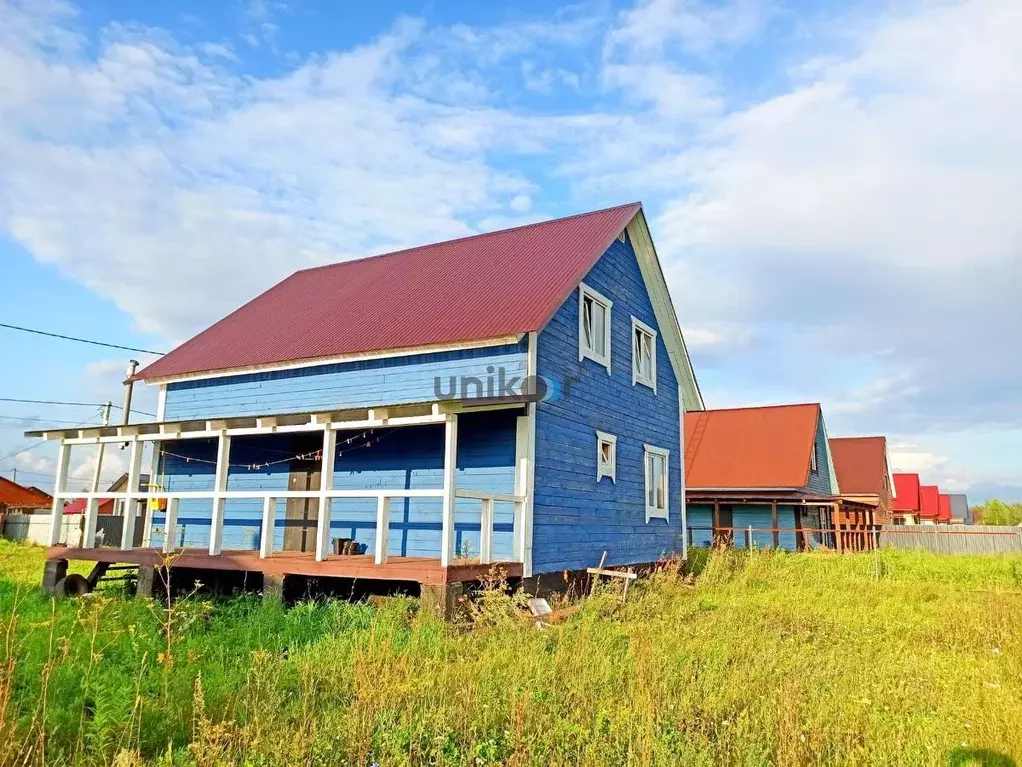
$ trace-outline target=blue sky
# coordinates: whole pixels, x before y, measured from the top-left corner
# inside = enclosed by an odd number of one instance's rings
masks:
[[[821,400],[831,435],[887,434],[895,466],[979,500],[992,495],[1022,500],[1022,362],[1019,357],[1022,166],[1022,77],[1016,41],[1022,34],[1022,5],[1012,0],[918,0],[890,3],[652,0],[582,3],[329,3],[310,0],[154,3],[33,1],[0,4],[0,260],[5,288],[0,321],[146,348],[169,349],[297,268],[642,199],[709,406]],[[1,397],[118,402],[127,354],[0,330]],[[20,436],[40,422],[94,420],[97,408],[0,404],[0,472],[43,486],[51,485],[52,451]],[[72,467],[76,483],[90,477],[88,454]],[[154,392],[141,390],[136,405],[152,412]]]

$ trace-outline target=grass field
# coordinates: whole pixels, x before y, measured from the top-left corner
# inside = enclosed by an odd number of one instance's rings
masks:
[[[520,616],[511,598],[487,593],[472,630],[454,629],[417,610],[414,600],[393,599],[379,604],[309,603],[286,609],[250,597],[221,602],[186,599],[169,614],[156,603],[123,599],[111,591],[79,601],[53,601],[39,591],[43,552],[0,541],[0,760],[3,764],[400,765],[996,764],[1022,763],[1022,558],[967,558],[892,551],[879,556],[715,554],[695,580],[664,574],[638,584],[622,606],[617,590],[595,594],[563,623],[541,631]]]

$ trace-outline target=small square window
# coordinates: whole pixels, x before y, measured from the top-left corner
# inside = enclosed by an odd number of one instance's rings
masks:
[[[632,317],[632,369],[633,385],[642,384],[651,388],[656,392],[656,341],[657,333],[653,328]]]
[[[612,302],[608,299],[584,284],[580,284],[579,326],[579,361],[589,358],[606,367],[610,374],[611,326],[611,314]]]
[[[608,477],[616,483],[616,436],[602,432],[597,431],[597,483],[603,478]]]
[[[646,521],[655,518],[669,519],[668,499],[669,495],[668,470],[669,451],[664,449],[649,445],[645,445],[645,465]]]

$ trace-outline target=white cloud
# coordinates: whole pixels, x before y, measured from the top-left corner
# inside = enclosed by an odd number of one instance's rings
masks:
[[[685,52],[704,53],[719,45],[744,43],[759,30],[765,18],[763,3],[752,0],[737,0],[731,3],[715,4],[701,2],[697,0],[643,0],[636,7],[623,12],[620,27],[609,35],[609,45],[627,47],[643,55],[659,56],[675,41]]]

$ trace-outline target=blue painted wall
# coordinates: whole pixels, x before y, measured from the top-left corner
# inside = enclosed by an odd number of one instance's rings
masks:
[[[359,432],[339,432],[334,482],[335,489],[438,489],[442,487],[444,427],[432,425]],[[459,488],[513,493],[517,410],[460,415],[457,484]],[[296,443],[292,434],[237,438],[232,441],[228,490],[287,490],[290,461],[255,468],[251,465],[283,460],[308,447],[308,442]],[[441,499],[392,500],[388,551],[393,555],[439,557],[441,530]],[[161,467],[160,481],[169,491],[208,490],[213,488],[216,442],[212,440],[169,442]],[[331,518],[332,537],[354,537],[371,552],[375,545],[376,502],[372,499],[334,499]],[[253,550],[259,548],[262,501],[238,499],[226,503],[223,548]],[[208,546],[212,502],[203,500],[181,500],[177,546]],[[459,499],[456,511],[456,547],[458,552],[477,557],[479,551],[479,501]],[[510,504],[496,503],[495,512],[494,556],[510,560],[512,549],[512,510]],[[277,506],[274,549],[282,549],[286,502],[280,499]],[[154,515],[155,528],[163,529],[164,514]],[[162,545],[162,536],[154,533],[154,545]],[[377,444],[362,448],[367,439],[379,440]]]
[[[525,338],[520,344],[486,348],[335,364],[275,372],[256,373],[168,384],[164,420],[180,420],[280,414],[426,402],[437,400],[435,380],[440,379],[442,392],[451,398],[452,375],[459,387],[463,377],[475,377],[483,381],[482,392],[474,383],[468,386],[469,397],[493,396],[499,388],[499,371],[504,370],[505,381],[526,376],[526,342]],[[492,395],[485,390],[490,381],[495,391]]]
[[[741,528],[754,527],[753,541],[756,548],[772,548],[773,544],[771,511],[768,505],[737,505],[733,506],[733,528]],[[705,504],[689,504],[688,509],[687,522],[691,535],[692,545],[699,547],[707,547],[712,545],[712,507]],[[797,549],[795,526],[794,505],[778,505],[778,513],[779,543],[780,548],[792,551]],[[747,543],[747,533],[740,529],[736,529],[734,535],[734,548],[745,548]]]
[[[537,359],[539,375],[555,382],[550,398],[537,405],[535,488],[533,519],[533,572],[537,574],[596,566],[605,550],[610,565],[649,562],[682,549],[680,414],[678,387],[631,243],[615,241],[584,278],[586,284],[612,300],[611,371],[591,360],[578,361],[579,290],[573,291],[538,337]],[[645,521],[644,442],[669,450],[669,522],[661,519]],[[632,315],[657,330],[657,394],[646,386],[632,384],[631,323]],[[617,482],[605,478],[596,482],[597,430],[617,435]]]
[[[810,471],[808,476],[807,489],[813,492],[825,495],[831,495],[831,477],[828,458],[828,448],[823,418],[821,412],[818,421],[814,448],[816,452],[818,471],[814,472]]]

